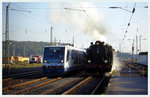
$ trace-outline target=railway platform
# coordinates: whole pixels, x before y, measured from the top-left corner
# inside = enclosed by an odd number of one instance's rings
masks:
[[[137,72],[131,68],[124,67],[121,71],[114,74],[110,80],[110,81],[106,90],[104,94],[107,95],[148,95],[148,77],[141,76],[140,73]]]

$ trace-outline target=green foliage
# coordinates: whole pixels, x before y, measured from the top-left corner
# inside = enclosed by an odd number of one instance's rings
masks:
[[[9,68],[11,69],[16,68],[26,68],[37,67],[41,67],[43,65],[41,64],[33,63],[35,64],[26,64],[22,65],[24,64],[18,64],[20,65],[16,64],[16,65],[9,64]],[[8,68],[8,64],[4,64],[3,67],[4,68]]]
[[[15,60],[12,64],[11,62],[11,65],[21,64],[19,65],[24,65],[30,63],[26,60],[22,62],[16,61]]]
[[[14,56],[28,56],[29,57],[31,55],[42,55],[42,51],[44,46],[48,46],[50,44],[47,42],[38,42],[24,41],[10,41],[10,54],[9,52],[10,56],[16,55]],[[6,54],[7,56],[7,48],[5,43],[3,40],[3,58]]]
[[[113,76],[116,72],[116,70],[113,70],[112,73]]]

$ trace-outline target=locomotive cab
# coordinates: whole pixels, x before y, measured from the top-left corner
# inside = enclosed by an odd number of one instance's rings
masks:
[[[46,74],[51,73],[49,74],[59,73],[57,74],[61,73],[60,74],[64,73],[64,56],[65,58],[64,54],[65,52],[65,48],[63,47],[46,47],[44,48],[43,61],[43,72]]]

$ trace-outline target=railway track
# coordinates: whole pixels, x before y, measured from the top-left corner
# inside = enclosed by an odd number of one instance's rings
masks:
[[[3,88],[3,94],[17,95],[18,94],[28,94],[29,91],[36,89],[38,89],[45,86],[46,85],[54,82],[58,80],[60,80],[64,77],[53,78],[52,76],[52,78],[48,77],[44,77],[42,78],[41,78],[34,80],[21,83],[14,85],[12,85],[8,87]]]
[[[108,82],[108,78],[104,76],[105,77],[99,78],[97,78],[90,76],[88,77],[79,83],[63,93],[61,94],[64,95],[79,95],[77,94],[86,95],[91,95],[100,94],[104,92],[106,85],[107,87]],[[92,82],[93,80],[93,84]]]
[[[103,81],[104,83],[105,77],[103,77],[100,81],[99,83],[96,87],[92,92],[91,95],[96,94],[98,90],[102,85]]]
[[[11,75],[7,76],[9,75],[3,76],[4,80],[9,80],[11,78],[18,78],[24,76],[30,75],[34,73],[41,72],[42,72],[42,69],[38,70],[34,70],[33,72],[33,70],[29,72],[27,72],[16,74]]]
[[[39,78],[40,77],[44,77],[45,76],[42,72],[42,70],[40,70],[36,71],[30,72],[18,74],[8,78],[6,78],[2,80],[3,84],[3,87],[8,87],[8,86],[20,83],[28,81]]]
[[[76,76],[72,76],[66,77],[66,76],[54,78],[45,77],[40,79],[38,79],[31,81],[26,82],[11,86],[12,87],[3,88],[3,94],[8,95],[15,95],[32,94],[40,94],[44,95],[53,94],[65,95],[80,94],[96,94],[98,92],[99,86],[100,88],[106,79],[105,77],[103,78],[88,76],[84,74],[78,73],[80,74],[74,75]],[[88,93],[84,93],[85,90]]]
[[[42,81],[48,79],[48,77],[42,77],[44,78],[40,78],[38,79],[25,82],[13,85],[12,85],[8,87],[3,88],[3,93],[5,93],[11,91],[11,90],[19,88],[24,87],[31,84],[35,83],[39,81]]]
[[[88,77],[79,83],[68,90],[63,93],[62,95],[66,95],[71,94],[79,87],[92,78],[90,75],[89,77]]]
[[[45,85],[53,82],[59,80],[63,78],[61,77],[50,79],[48,78],[50,77],[45,77],[31,81],[26,82],[15,85],[5,88],[3,88],[3,94],[15,95],[20,94],[25,94],[30,91],[41,87]]]
[[[130,72],[139,73],[141,77],[142,76],[147,76],[147,67],[142,66],[142,65],[130,62],[126,61],[123,61],[123,63],[127,66],[125,67],[129,69],[126,71],[121,71],[124,72]],[[137,76],[136,73],[135,75]],[[139,76],[139,75],[138,74],[138,76]]]

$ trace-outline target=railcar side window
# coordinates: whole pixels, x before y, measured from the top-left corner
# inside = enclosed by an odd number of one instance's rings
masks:
[[[74,51],[72,51],[72,59],[74,59]]]
[[[67,60],[66,58],[67,61],[65,62],[68,62],[69,58],[70,51],[68,49],[67,52]]]

